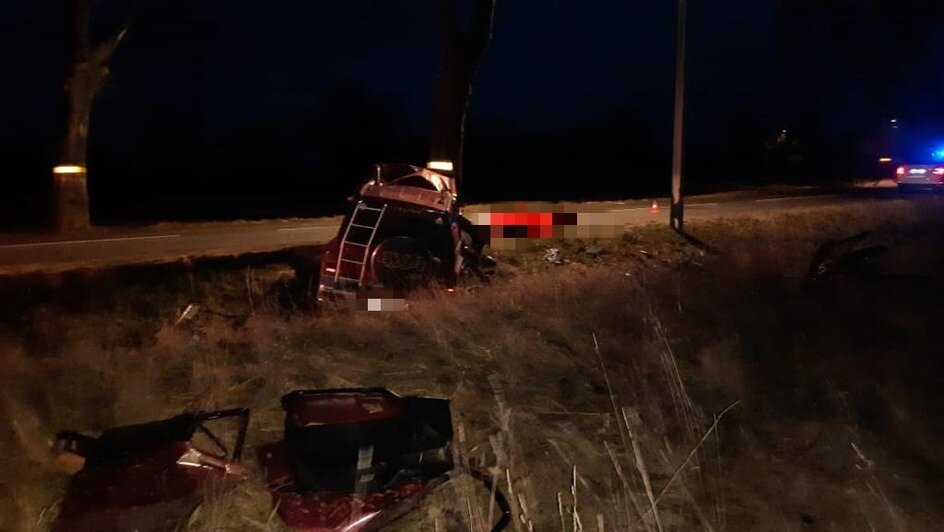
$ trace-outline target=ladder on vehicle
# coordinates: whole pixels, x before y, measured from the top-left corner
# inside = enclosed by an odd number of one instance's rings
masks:
[[[323,288],[336,294],[341,292],[348,296],[353,296],[362,284],[366,270],[370,250],[387,208],[386,204],[379,208],[369,207],[362,201],[356,205],[341,239],[339,247],[333,275],[329,275],[328,279],[322,281]],[[357,272],[355,277],[352,272]]]

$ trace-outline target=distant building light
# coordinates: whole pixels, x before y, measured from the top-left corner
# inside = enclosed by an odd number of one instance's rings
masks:
[[[431,169],[436,170],[451,172],[454,170],[454,165],[452,161],[429,161],[426,166]]]
[[[890,157],[883,157],[879,159],[880,164],[881,163],[886,163],[884,164],[890,163],[894,160]]]
[[[86,173],[87,171],[86,167],[82,166],[74,165],[61,165],[53,167],[53,174],[77,174]]]

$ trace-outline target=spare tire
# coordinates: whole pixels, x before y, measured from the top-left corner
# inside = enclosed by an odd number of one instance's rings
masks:
[[[396,236],[385,240],[375,247],[371,256],[371,267],[375,277],[384,287],[399,289],[408,289],[427,284],[434,275],[434,266],[432,258],[426,246],[418,239],[406,236]]]

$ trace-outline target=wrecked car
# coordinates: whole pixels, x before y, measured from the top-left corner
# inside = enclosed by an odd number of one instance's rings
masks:
[[[129,531],[175,530],[184,525],[203,500],[207,490],[225,487],[225,482],[243,479],[247,470],[239,463],[244,445],[249,416],[249,409],[234,409],[211,412],[182,414],[168,419],[142,424],[106,429],[97,437],[69,431],[59,433],[56,438],[55,453],[60,465],[77,470],[70,479],[54,529],[64,531]],[[235,441],[229,449],[217,434],[207,425],[234,419],[237,423]]]
[[[499,518],[491,530],[502,530],[510,523],[510,506],[488,471],[456,457],[452,446],[453,430],[448,399],[397,395],[382,387],[294,391],[280,398],[285,415],[283,439],[256,447],[256,453],[273,506],[273,513],[292,529],[311,531],[375,530],[402,517],[439,486],[463,471],[482,483],[499,509]],[[182,414],[166,420],[104,430],[98,438],[74,432],[62,432],[57,436],[56,453],[61,465],[75,469],[62,502],[56,530],[90,530],[141,531],[174,530],[184,527],[212,488],[228,487],[231,481],[245,481],[248,471],[240,464],[249,418],[248,408],[196,414]],[[236,418],[238,422],[233,445],[229,449],[207,423]]]
[[[469,272],[486,281],[485,269],[494,265],[494,261],[482,253],[487,241],[474,225],[459,212],[455,179],[449,175],[421,167],[402,164],[378,164],[351,200],[354,204],[353,210],[345,216],[336,238],[330,242],[321,262],[317,300],[350,300],[372,292],[392,292],[400,298],[406,290],[438,281],[448,289],[454,289],[462,273]]]
[[[291,392],[282,398],[285,420],[284,440],[259,447],[257,451],[272,498],[273,506],[285,523],[295,529],[327,531],[376,529],[397,519],[412,509],[428,494],[458,471],[453,457],[452,442],[453,431],[448,399],[412,396],[401,397],[383,388],[362,388]],[[472,476],[482,481],[495,497],[502,514],[494,529],[503,530],[510,518],[510,510],[501,492],[493,489],[488,474],[475,468],[467,468]]]

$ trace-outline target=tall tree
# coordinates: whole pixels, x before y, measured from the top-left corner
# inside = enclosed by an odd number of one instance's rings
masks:
[[[473,81],[491,37],[497,0],[435,0],[440,59],[440,63],[435,85],[429,161],[452,162],[454,177],[461,182],[466,117],[471,95]]]
[[[125,35],[128,26],[124,26],[116,33],[93,46],[90,41],[90,0],[69,0],[71,31],[70,40],[71,62],[64,87],[67,109],[64,134],[58,165],[53,169],[54,188],[53,228],[61,232],[87,228],[90,222],[86,167],[88,132],[93,100],[108,76],[108,61]]]

